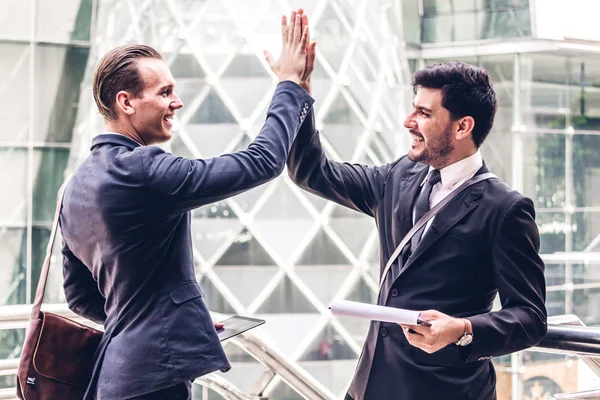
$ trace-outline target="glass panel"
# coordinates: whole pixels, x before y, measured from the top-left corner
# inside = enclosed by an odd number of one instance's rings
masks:
[[[478,38],[478,34],[476,28],[476,18],[478,15],[474,13],[461,13],[459,14],[454,14],[452,22],[454,27],[453,32],[452,41],[474,40]]]
[[[20,304],[26,302],[26,245],[27,241],[25,229],[5,228],[0,228],[0,260],[2,260],[2,266],[0,269],[0,305],[11,304]]]
[[[211,89],[190,121],[191,124],[219,124],[226,123],[224,124],[236,123],[235,119],[223,101],[213,89]]]
[[[345,265],[349,263],[347,258],[342,253],[335,243],[331,239],[322,229],[315,236],[305,250],[296,265]]]
[[[239,49],[244,40],[235,22],[231,19],[230,14],[224,2],[216,1],[205,2],[204,14],[201,23],[197,24],[193,31],[189,32],[189,38],[188,42],[196,51],[202,55],[210,68],[211,72],[216,73],[230,56]]]
[[[561,208],[565,206],[566,187],[565,174],[565,136],[558,134],[545,134],[532,137],[527,135],[528,141],[530,137],[535,140],[535,151],[532,155],[535,162],[535,174],[530,174],[531,177],[535,177],[536,181],[535,186],[535,194],[525,193],[532,198],[536,206],[546,208]],[[527,160],[529,152],[525,150],[525,157]]]
[[[193,218],[191,226],[193,244],[195,249],[203,259],[210,262],[211,259],[222,251],[223,246],[229,246],[239,234],[243,227],[240,221],[236,218]],[[218,208],[214,205],[205,207],[206,208]],[[224,211],[229,213],[228,209]]]
[[[351,251],[357,256],[361,254],[368,238],[371,234],[375,227],[373,218],[341,206],[336,206],[329,220],[329,224],[340,237]]]
[[[36,223],[45,222],[50,224],[54,217],[56,206],[58,191],[65,178],[64,174],[66,169],[69,156],[69,149],[39,149],[34,151],[34,170],[38,172],[34,178],[33,199],[33,219]]]
[[[573,216],[573,251],[600,251],[600,212],[576,212]]]
[[[217,266],[212,269],[228,288],[240,303],[248,307],[265,288],[265,287],[275,276],[279,268],[275,267],[257,266],[241,266],[243,267],[229,266],[225,267]]]
[[[483,13],[483,18],[479,17],[479,30],[481,33],[480,39],[494,38],[517,37],[531,36],[531,29],[530,14],[528,9],[522,10],[513,10],[490,12]]]
[[[573,177],[576,202],[576,207],[596,207],[600,206],[600,198],[598,189],[600,186],[600,154],[598,150],[600,149],[600,135],[573,135]]]
[[[545,262],[545,270],[544,275],[546,280],[546,284],[547,288],[551,288],[553,286],[557,286],[562,285],[566,283],[565,278],[565,263],[555,263]]]
[[[476,5],[476,0],[452,0],[451,2],[453,7],[453,11],[456,12],[461,12],[472,11],[476,10],[477,6]]]
[[[375,304],[376,300],[376,294],[365,282],[361,277],[355,284],[345,299],[347,300],[371,304]],[[369,328],[369,324],[362,320],[350,317],[336,317],[351,334],[357,343],[362,343],[366,336]]]
[[[225,314],[237,314],[236,310],[235,310],[207,277],[203,276],[200,280],[199,283],[202,289],[205,294],[204,300],[209,310]]]
[[[22,224],[26,223],[27,199],[27,152],[25,149],[5,148],[0,148],[0,170],[11,172],[9,173],[0,174],[0,187],[7,188],[11,190],[5,190],[2,196],[0,196],[0,221]]]
[[[452,3],[447,0],[423,0],[423,9],[425,15],[431,15],[452,12]]]
[[[89,55],[89,49],[83,48],[46,45],[40,45],[36,47],[35,90],[35,112],[34,139],[38,141],[59,142],[70,142],[72,137],[78,108],[81,86]]]
[[[253,224],[253,228],[267,246],[283,260],[289,260],[292,254],[309,232],[314,225],[314,222],[310,214],[296,196],[285,183],[279,182],[274,190],[258,212],[256,213]]]
[[[567,225],[565,218],[565,214],[561,212],[552,212],[536,211],[536,222],[538,226],[541,241],[540,254],[550,254],[556,252],[564,252],[566,249],[566,232],[573,229]]]
[[[546,296],[546,305],[548,316],[552,316],[563,315],[566,313],[565,302],[565,291],[547,291]]]
[[[333,266],[326,268],[319,266],[297,266],[294,271],[307,286],[324,305],[328,306],[342,285],[349,276],[352,270],[351,266]]]
[[[281,281],[257,311],[258,314],[282,314],[297,313],[301,314],[308,313],[317,313],[316,309],[296,286],[288,276],[284,276]]]
[[[257,107],[261,105],[262,100],[272,96],[271,91],[273,84],[273,80],[268,76],[263,78],[251,77],[241,77],[221,78],[221,85],[234,104],[239,114],[243,118],[249,118],[258,111]]]
[[[573,283],[578,284],[598,284],[600,287],[600,262],[596,261],[591,261],[581,264],[577,263],[572,265],[573,273]]]
[[[306,350],[299,360],[302,361],[323,361],[332,360],[355,359],[357,358],[357,354],[351,349],[342,337],[331,325],[327,325],[322,332],[320,332],[313,342]]]
[[[442,16],[430,17],[426,17],[422,19],[423,26],[422,37],[423,43],[446,42],[453,41],[453,19],[451,15],[440,15]]]
[[[14,0],[3,0],[0,9],[0,35],[4,37],[18,37],[23,40],[27,40],[30,38],[31,30],[31,22],[32,2],[30,1]]]
[[[25,336],[25,329],[7,329],[3,330],[0,330],[0,360],[18,358],[21,353],[21,349]]]
[[[269,397],[274,399],[289,400],[303,400],[303,397],[301,396],[286,384],[280,380],[276,387],[269,393]]]
[[[600,325],[600,288],[590,288],[588,289],[578,289],[573,291],[573,314],[577,315],[586,325]]]
[[[25,44],[18,44],[0,43],[0,75],[5,78],[0,84],[0,118],[3,122],[3,128],[0,132],[0,141],[25,141],[28,139],[30,79],[29,72],[29,47]],[[0,24],[0,31],[2,31],[3,25],[6,21],[6,17]],[[2,19],[3,9],[0,13],[0,19]],[[8,18],[13,22],[15,18]],[[15,1],[10,3],[15,4],[19,2]],[[24,2],[28,4],[31,2]]]
[[[318,46],[325,59],[335,71],[339,70],[343,58],[346,52],[349,48],[351,39],[349,34],[334,8],[327,3],[314,29],[319,32],[319,42]]]
[[[230,247],[226,250],[224,254],[216,263],[216,265],[230,265],[234,266],[247,265],[275,265],[275,263],[251,233],[245,228],[237,237]]]
[[[205,73],[199,64],[195,56],[190,51],[189,46],[184,46],[175,57],[170,66],[170,69],[173,76],[177,80],[178,86],[180,83],[180,79],[184,78],[199,79],[204,78]]]
[[[72,39],[81,40],[89,40],[89,33],[92,5],[92,0],[81,0],[77,1],[69,0],[54,0],[50,2],[42,0],[35,1],[37,9],[36,12],[38,16],[36,23],[36,34],[38,40],[56,42],[67,42]]]
[[[202,158],[206,158],[217,157],[226,153],[232,148],[233,144],[240,136],[240,129],[237,124],[223,123],[213,123],[209,124],[199,124],[187,125],[186,130],[188,136],[200,153]]]

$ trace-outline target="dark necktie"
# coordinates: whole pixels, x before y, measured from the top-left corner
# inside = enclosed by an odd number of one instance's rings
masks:
[[[416,224],[430,209],[430,202],[429,200],[432,189],[434,185],[441,181],[440,171],[435,169],[430,172],[418,198],[415,205],[415,218],[414,223]],[[415,250],[420,241],[426,226],[425,224],[415,234],[411,239],[411,253],[414,253]]]

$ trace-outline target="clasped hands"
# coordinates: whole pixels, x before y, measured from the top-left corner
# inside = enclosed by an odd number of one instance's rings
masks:
[[[310,34],[307,15],[303,13],[302,8],[292,12],[288,21],[286,16],[282,16],[282,50],[279,59],[276,61],[269,51],[264,51],[265,58],[272,71],[276,74],[280,81],[289,80],[299,84],[310,94],[311,92],[311,82],[310,78],[314,69],[316,49],[316,42],[310,40]]]
[[[402,325],[404,334],[410,344],[430,354],[435,352],[445,347],[450,344],[455,343],[462,337],[465,331],[465,321],[461,319],[455,318],[435,310],[428,310],[421,313],[420,318],[429,322],[432,326],[418,325]]]

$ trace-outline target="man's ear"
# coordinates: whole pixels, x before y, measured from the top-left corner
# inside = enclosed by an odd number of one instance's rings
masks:
[[[135,111],[131,103],[132,96],[129,92],[125,91],[119,91],[116,96],[116,107],[120,110],[127,115],[132,115]]]
[[[457,122],[456,139],[461,140],[471,135],[474,128],[475,123],[473,117],[469,116],[461,117]]]

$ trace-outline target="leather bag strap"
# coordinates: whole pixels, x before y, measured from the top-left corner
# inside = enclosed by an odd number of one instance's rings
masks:
[[[389,270],[406,244],[418,230],[432,218],[454,198],[460,193],[469,187],[482,181],[493,178],[498,179],[496,175],[492,173],[485,173],[476,175],[469,179],[443,199],[427,212],[412,228],[405,236],[392,254],[387,263],[380,280],[379,291],[381,291]]]
[[[31,316],[32,319],[38,319],[45,291],[51,260],[52,251],[58,229],[60,212],[61,211],[65,190],[69,179],[67,178],[59,190],[57,201],[56,209],[54,217],[49,240],[44,261],[35,295]]]

